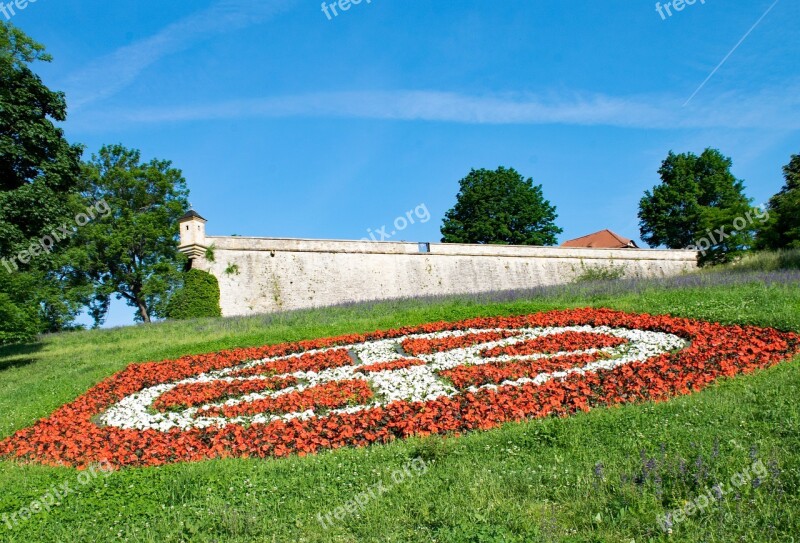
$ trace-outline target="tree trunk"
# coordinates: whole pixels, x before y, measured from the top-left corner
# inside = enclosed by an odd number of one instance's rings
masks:
[[[141,299],[136,301],[138,308],[139,312],[143,322],[150,323],[151,321],[146,305]]]

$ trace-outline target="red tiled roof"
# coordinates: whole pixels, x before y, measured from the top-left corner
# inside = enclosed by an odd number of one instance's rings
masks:
[[[635,242],[630,239],[622,237],[607,229],[606,229],[585,236],[566,241],[560,246],[564,247],[587,248],[638,248]]]

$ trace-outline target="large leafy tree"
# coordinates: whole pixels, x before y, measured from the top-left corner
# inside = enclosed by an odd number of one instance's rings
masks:
[[[554,223],[557,217],[556,208],[544,197],[541,185],[534,185],[532,179],[525,179],[516,170],[500,167],[494,171],[485,169],[473,170],[460,182],[460,188],[455,206],[446,213],[442,228],[442,242],[449,243],[505,244],[526,245],[553,245],[557,243],[556,236],[563,231]]]
[[[731,173],[732,161],[717,150],[708,148],[699,156],[692,153],[675,154],[670,152],[658,171],[662,182],[646,193],[639,203],[640,237],[651,247],[665,246],[674,249],[697,246],[703,249],[702,262],[725,262],[748,248],[753,242],[753,226],[750,221],[745,229],[736,229],[734,224],[741,224],[741,218],[749,216],[751,201],[744,195],[744,184]]]
[[[50,90],[30,68],[36,62],[47,62],[51,60],[42,46],[10,24],[0,21],[0,258],[4,259],[0,271],[0,342],[28,340],[38,332],[59,330],[68,326],[81,307],[82,293],[63,280],[69,272],[70,260],[65,255],[70,243],[60,243],[36,253],[35,258],[23,252],[64,223],[70,224],[78,201],[75,192],[79,177],[82,148],[69,143],[55,123],[66,119],[66,102],[63,93]]]
[[[759,230],[757,244],[759,248],[771,249],[800,248],[800,154],[792,156],[789,163],[783,169],[785,183],[781,190],[770,199],[768,206],[769,218]]]
[[[170,162],[156,159],[143,163],[139,151],[115,145],[103,147],[84,167],[83,192],[87,201],[102,203],[103,214],[78,231],[78,240],[83,249],[83,256],[78,267],[94,286],[94,299],[90,305],[93,316],[98,323],[106,316],[111,295],[123,299],[136,310],[136,319],[145,322],[164,315],[168,296],[180,282],[180,273],[185,261],[177,250],[178,220],[188,209],[188,191],[181,171],[172,167]]]

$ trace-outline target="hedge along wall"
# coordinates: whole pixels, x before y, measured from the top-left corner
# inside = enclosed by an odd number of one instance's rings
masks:
[[[175,292],[169,302],[166,316],[170,319],[186,319],[210,317],[218,317],[222,314],[220,304],[220,289],[218,280],[213,274],[197,269],[192,269],[185,273],[183,286]]]

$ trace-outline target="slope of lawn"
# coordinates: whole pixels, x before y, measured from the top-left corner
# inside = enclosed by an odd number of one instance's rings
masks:
[[[77,471],[0,461],[0,541],[149,541],[166,542],[323,541],[518,542],[541,541],[789,541],[800,529],[800,359],[756,374],[728,380],[695,395],[663,403],[600,409],[563,419],[538,420],[455,437],[414,439],[361,449],[338,450],[304,458],[273,460],[226,460],[119,471],[80,483]],[[633,312],[662,313],[730,323],[753,324],[800,332],[800,271],[753,271],[752,265],[745,271],[723,271],[659,281],[612,281],[469,297],[396,301],[238,319],[219,319],[81,332],[44,337],[38,344],[0,349],[0,438],[30,425],[129,363],[172,358],[187,354],[479,316],[518,314],[570,307],[606,307]],[[758,476],[682,522],[675,522],[670,536],[662,530],[656,517],[710,491],[711,487],[755,466],[763,467]],[[2,519],[66,483],[72,491],[57,504],[10,529]],[[356,511],[323,526],[317,519],[372,489],[374,496]],[[413,459],[427,468],[395,485],[390,475]]]

